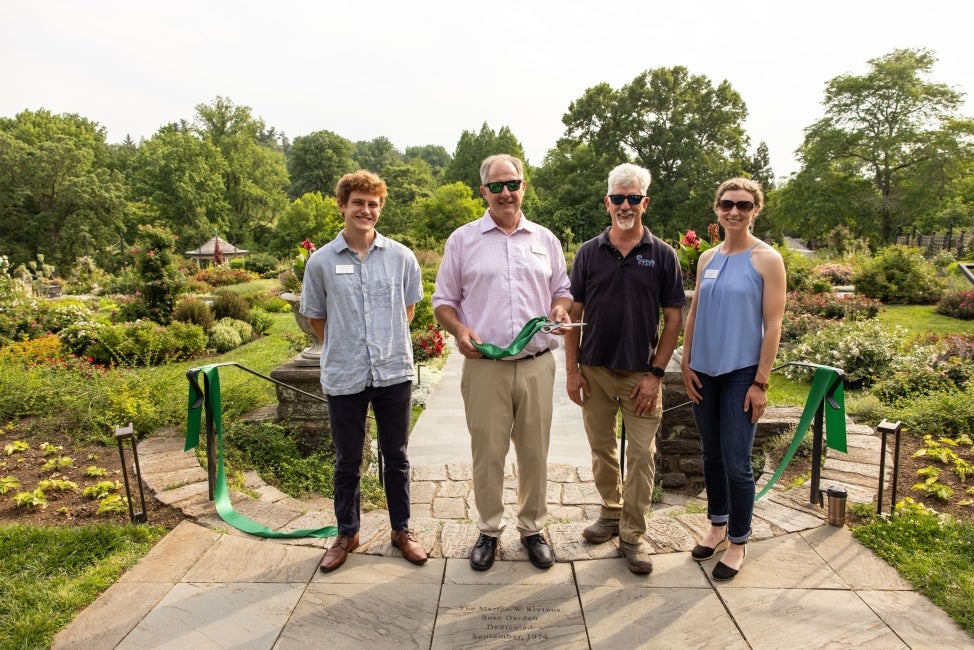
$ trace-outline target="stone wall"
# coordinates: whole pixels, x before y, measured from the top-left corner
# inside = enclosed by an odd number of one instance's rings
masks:
[[[696,491],[703,486],[703,471],[699,438],[680,369],[680,355],[678,350],[668,366],[663,386],[663,402],[664,414],[657,440],[657,465],[656,478],[664,489]],[[794,428],[800,419],[801,409],[793,408],[769,408],[764,417],[759,421],[754,448],[759,449],[770,439],[780,433]]]

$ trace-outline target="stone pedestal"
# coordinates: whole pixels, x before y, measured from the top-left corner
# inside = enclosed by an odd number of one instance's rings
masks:
[[[672,409],[664,413],[660,429],[657,436],[657,479],[664,488],[694,491],[703,486],[703,468],[700,441],[684,384],[680,365],[682,360],[682,348],[678,348],[666,369],[666,374],[663,381],[663,409]],[[787,408],[776,408],[768,410],[758,424],[753,450],[759,451],[772,437],[795,427],[801,414],[801,409]]]
[[[328,416],[328,406],[320,386],[320,367],[307,365],[303,359],[295,358],[275,368],[270,374],[271,378],[320,398],[316,399],[286,387],[275,384],[278,402],[277,419],[293,430],[302,452],[307,453],[320,449],[324,446],[333,447]]]

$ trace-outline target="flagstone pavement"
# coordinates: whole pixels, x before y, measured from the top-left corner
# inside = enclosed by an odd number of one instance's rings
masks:
[[[387,512],[363,513],[360,546],[341,569],[325,575],[316,568],[331,539],[261,539],[235,530],[221,520],[208,496],[206,475],[192,452],[183,452],[183,431],[163,430],[138,444],[142,480],[154,498],[182,509],[188,517],[55,638],[53,648],[249,648],[346,647],[489,648],[519,645],[541,648],[812,648],[850,645],[879,648],[974,648],[974,639],[851,536],[848,528],[826,525],[826,511],[810,502],[808,486],[789,489],[777,485],[755,505],[754,533],[742,571],[732,582],[716,583],[708,574],[719,557],[697,564],[688,554],[708,528],[703,498],[669,494],[653,508],[645,540],[653,551],[654,571],[649,577],[630,574],[614,540],[597,546],[581,541],[580,531],[600,513],[580,411],[565,395],[563,353],[559,349],[549,466],[547,535],[557,562],[548,572],[531,566],[512,523],[499,541],[498,562],[486,573],[471,570],[467,557],[479,534],[472,495],[469,442],[458,385],[462,356],[452,353],[410,437],[412,524],[431,557],[421,568],[408,564],[391,544]],[[279,531],[315,528],[336,523],[329,499],[296,500],[267,485],[252,473],[247,486],[257,498],[233,491],[232,500],[236,511]],[[850,503],[876,503],[881,440],[871,428],[849,423],[847,455],[829,451],[820,484],[846,487]],[[514,520],[516,468],[511,452],[504,489],[508,523]]]

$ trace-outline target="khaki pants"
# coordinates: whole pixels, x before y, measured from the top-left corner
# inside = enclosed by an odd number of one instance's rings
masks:
[[[592,464],[595,484],[603,500],[602,517],[619,520],[621,541],[637,543],[646,532],[646,512],[651,505],[655,474],[656,437],[662,418],[662,386],[658,396],[655,411],[650,415],[636,416],[630,395],[635,385],[647,373],[616,370],[597,366],[580,365],[580,370],[589,385],[591,395],[585,398],[583,409],[583,421],[592,452]],[[621,409],[626,432],[626,477],[623,485],[619,458],[619,443],[616,437],[616,414]]]
[[[541,532],[547,512],[547,456],[549,448],[555,361],[551,352],[532,359],[520,361],[465,359],[461,377],[461,391],[464,401],[467,425],[471,438],[474,498],[479,515],[478,526],[483,534],[498,537],[503,532],[505,459],[513,440],[517,461],[518,503],[517,528],[523,536]]]

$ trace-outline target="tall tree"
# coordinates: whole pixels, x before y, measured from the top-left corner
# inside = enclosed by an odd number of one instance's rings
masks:
[[[354,171],[357,167],[354,159],[355,145],[350,141],[332,132],[323,130],[296,137],[289,150],[287,158],[287,166],[291,179],[290,196],[295,198],[310,192],[318,192],[324,195],[333,195],[338,181],[344,174]]]
[[[523,147],[508,127],[503,125],[496,133],[485,121],[478,134],[464,129],[458,142],[452,159],[444,171],[442,181],[447,184],[459,181],[465,183],[471,190],[473,196],[479,196],[480,177],[479,172],[482,161],[493,154],[510,154],[524,160]]]
[[[12,118],[0,118],[0,207],[6,227],[0,229],[0,245],[14,265],[34,260],[39,252],[62,273],[74,263],[75,258],[85,253],[85,248],[106,246],[123,226],[123,218],[126,208],[125,185],[121,174],[108,167],[110,157],[103,128],[88,120],[72,114],[54,115],[43,109],[36,111],[25,111]]]
[[[430,197],[417,199],[413,205],[413,234],[418,239],[430,238],[442,241],[449,237],[453,230],[480,217],[484,211],[484,201],[470,197],[470,189],[465,183],[457,182],[439,187]]]
[[[870,237],[875,243],[891,242],[900,227],[909,225],[922,217],[916,203],[908,205],[903,200],[903,188],[910,183],[910,177],[933,170],[930,161],[957,156],[970,158],[969,147],[974,130],[970,122],[959,120],[956,113],[963,96],[946,85],[927,80],[936,60],[932,52],[922,49],[896,49],[892,53],[869,61],[870,70],[864,75],[839,75],[827,84],[824,102],[826,116],[806,129],[805,139],[799,153],[807,169],[855,176],[871,182],[878,199],[878,230]],[[939,193],[944,185],[928,189]],[[926,181],[933,181],[937,177],[926,175]]]
[[[412,146],[406,147],[404,155],[406,162],[416,159],[421,159],[427,163],[430,167],[434,178],[439,178],[451,161],[452,157],[448,151],[443,147],[439,145],[424,145],[420,146]]]
[[[554,149],[548,151],[542,166],[533,174],[533,181],[540,203],[535,218],[559,236],[564,243],[582,242],[597,235],[610,223],[602,200],[607,191],[607,172],[618,163],[618,158],[599,157],[588,144],[569,139],[561,138]],[[645,218],[650,220],[654,218],[652,204]],[[647,220],[650,230],[654,229],[652,222]]]
[[[324,197],[318,191],[306,194],[292,202],[277,222],[271,244],[273,252],[285,256],[293,256],[297,247],[305,239],[309,239],[318,247],[333,239],[343,227],[343,219],[334,197]]]
[[[358,167],[372,171],[383,177],[386,169],[391,165],[402,163],[404,159],[402,153],[398,151],[388,138],[381,136],[369,141],[360,141],[355,143],[356,150],[354,157]]]
[[[252,117],[250,107],[234,105],[231,100],[219,96],[210,104],[197,105],[196,130],[207,140],[219,149],[226,163],[224,178],[227,202],[231,210],[226,238],[230,241],[247,245],[266,240],[270,235],[275,219],[288,206],[286,193],[289,183],[284,154],[278,145],[266,146],[261,144],[262,139],[267,143],[267,130],[262,119]]]
[[[140,146],[134,161],[133,184],[133,198],[144,204],[146,216],[154,223],[164,223],[185,242],[204,242],[215,235],[226,237],[229,228],[230,208],[227,202],[224,181],[227,165],[220,151],[211,143],[188,131],[164,127]]]
[[[564,137],[571,142],[588,144],[598,160],[636,163],[649,169],[653,176],[651,210],[661,224],[653,231],[669,240],[688,228],[701,229],[714,220],[710,206],[715,187],[725,178],[743,173],[748,140],[742,125],[748,113],[743,100],[726,80],[715,87],[706,76],[690,74],[686,68],[678,66],[645,71],[617,91],[603,83],[586,90],[582,97],[572,103],[563,119],[566,129]]]
[[[386,235],[397,235],[406,234],[411,230],[413,211],[412,207],[415,200],[426,198],[432,195],[436,186],[430,166],[421,158],[414,158],[408,162],[392,165],[386,168],[383,176],[388,188],[388,195],[378,227],[379,231]]]

